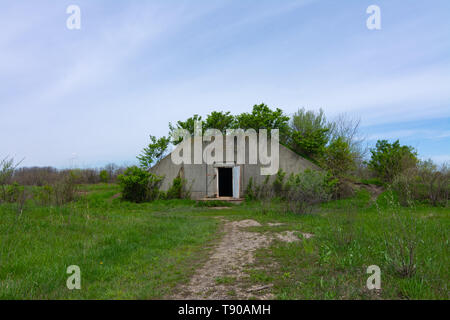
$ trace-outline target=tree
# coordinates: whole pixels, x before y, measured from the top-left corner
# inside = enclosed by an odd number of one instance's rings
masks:
[[[110,176],[107,170],[101,170],[99,174],[100,181],[104,183],[106,183],[110,180]]]
[[[178,121],[175,127],[170,122],[169,125],[169,135],[172,140],[171,142],[175,145],[179,144],[183,139],[183,137],[177,137],[177,130],[183,129],[188,131],[189,132],[191,136],[193,136],[195,132],[195,124],[197,123],[201,124],[200,125],[203,132],[203,124],[202,117],[197,114],[193,115],[195,116],[189,118],[185,121]]]
[[[2,198],[5,199],[6,197],[6,186],[10,184],[11,184],[14,173],[16,169],[20,164],[23,160],[17,163],[14,160],[14,159],[7,156],[1,160],[0,161],[0,187],[2,191]]]
[[[355,167],[354,156],[349,144],[343,137],[339,137],[333,140],[327,147],[324,155],[324,159],[325,165],[332,175],[337,178],[341,178],[347,174]]]
[[[110,178],[113,178],[115,175],[116,171],[118,168],[118,166],[117,165],[113,163],[110,163],[106,165],[104,169],[105,170],[107,171]]]
[[[154,136],[150,135],[151,142],[141,153],[137,158],[140,162],[141,168],[145,169],[149,169],[155,164],[161,160],[167,153],[167,151],[170,140],[168,137],[162,137],[158,139]]]
[[[361,135],[360,130],[361,118],[352,117],[344,113],[340,114],[332,121],[330,129],[330,140],[335,140],[341,137],[347,142],[351,150],[358,158],[362,159],[368,152],[368,147],[364,144],[365,138]]]
[[[395,176],[403,172],[408,169],[416,166],[418,161],[416,152],[411,146],[401,146],[398,140],[391,144],[386,140],[378,140],[374,149],[371,149],[371,159],[368,164],[369,168],[381,179],[385,182],[392,182]]]
[[[236,124],[236,120],[234,116],[229,112],[221,112],[213,111],[212,113],[208,115],[204,123],[203,128],[204,130],[209,129],[216,129],[220,130],[223,134],[226,134],[226,130],[234,128]]]
[[[285,139],[288,134],[288,127],[289,117],[285,115],[282,110],[277,108],[275,111],[271,110],[268,106],[264,104],[254,105],[251,113],[242,113],[236,116],[236,128],[240,128],[245,130],[250,129],[254,129],[257,131],[260,129],[267,129],[269,135],[272,129],[279,129],[280,133],[281,140]]]
[[[329,140],[331,125],[327,123],[323,110],[321,109],[317,113],[313,111],[307,111],[303,108],[297,111],[293,116],[290,123],[291,133],[291,147],[297,152],[303,155],[314,158],[318,158],[324,154],[325,147]]]

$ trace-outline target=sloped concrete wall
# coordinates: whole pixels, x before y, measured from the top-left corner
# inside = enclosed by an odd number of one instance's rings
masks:
[[[221,164],[212,165],[200,164],[189,164],[175,165],[172,161],[170,154],[149,170],[150,172],[164,177],[160,190],[167,191],[170,187],[172,182],[178,175],[182,175],[187,181],[187,188],[190,190],[192,199],[200,199],[206,197],[213,197],[218,194],[217,185],[217,172],[216,167]],[[298,155],[280,144],[279,149],[279,168],[286,172],[288,177],[291,173],[296,174],[307,169],[321,170],[316,165]],[[261,175],[261,170],[262,166],[259,164],[248,164],[240,165],[240,196],[243,197],[247,188],[250,178],[252,178],[254,184],[262,184],[265,180],[267,176]],[[246,141],[246,163],[249,162],[249,154],[248,141]],[[191,145],[192,150],[191,159],[191,163],[193,163],[193,141]],[[234,152],[235,162],[237,158],[236,146]],[[210,143],[208,142],[203,142],[203,148]],[[224,141],[224,158],[223,163],[225,163],[225,145]],[[275,174],[269,178],[272,182],[275,176]],[[268,148],[270,153],[270,140]]]

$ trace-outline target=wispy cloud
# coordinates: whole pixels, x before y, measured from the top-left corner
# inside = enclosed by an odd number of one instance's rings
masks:
[[[361,2],[337,3],[332,1],[304,0],[276,2],[269,0],[254,2],[230,1],[137,1],[119,2],[78,0],[82,10],[82,30],[72,32],[65,29],[65,4],[47,0],[13,2],[4,5],[0,14],[0,110],[0,135],[12,137],[2,144],[2,152],[27,157],[26,165],[49,164],[64,166],[74,152],[86,163],[132,160],[146,142],[149,133],[160,135],[167,133],[167,123],[188,117],[194,113],[205,114],[214,109],[224,109],[239,113],[260,102],[283,108],[288,114],[300,107],[323,108],[329,117],[344,111],[361,116],[364,126],[450,117],[450,45],[447,40],[450,35],[450,22],[441,18],[449,2],[437,1],[432,5],[416,3],[405,12],[403,6],[389,1],[380,0],[383,12],[383,29],[379,32],[369,32],[365,27],[365,7]],[[448,127],[378,128],[370,133],[371,138],[389,138],[426,139],[432,146],[424,151],[429,155],[437,155],[440,148],[450,147]]]

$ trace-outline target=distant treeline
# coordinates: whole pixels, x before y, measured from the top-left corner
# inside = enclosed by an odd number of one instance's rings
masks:
[[[123,173],[126,168],[113,164],[109,164],[103,168],[75,169],[57,169],[53,167],[24,167],[15,169],[12,178],[12,182],[16,182],[20,185],[37,186],[51,185],[60,181],[70,173],[75,177],[77,184],[92,184],[104,182],[105,183],[113,183],[117,182],[117,176]]]

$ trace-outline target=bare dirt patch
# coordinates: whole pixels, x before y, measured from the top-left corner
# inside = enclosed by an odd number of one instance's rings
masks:
[[[275,235],[280,241],[288,242],[289,243],[294,242],[299,240],[298,233],[293,231],[284,231],[284,232]]]
[[[112,199],[116,199],[120,197],[121,197],[122,194],[120,193],[116,193],[118,194],[114,194],[111,198]]]
[[[285,224],[282,223],[268,223],[267,225],[272,227],[273,226],[281,226]]]
[[[273,235],[269,233],[252,232],[245,229],[251,227],[258,227],[262,225],[254,220],[247,219],[239,221],[230,221],[224,220],[223,230],[224,236],[220,242],[216,247],[208,261],[200,268],[196,272],[188,284],[183,286],[178,289],[178,293],[172,298],[177,299],[269,299],[274,298],[270,292],[271,284],[261,285],[261,284],[249,287],[242,284],[250,277],[244,270],[249,265],[255,262],[254,254],[257,249],[268,247],[274,239],[290,242],[302,240],[295,231],[285,231],[281,233]]]

